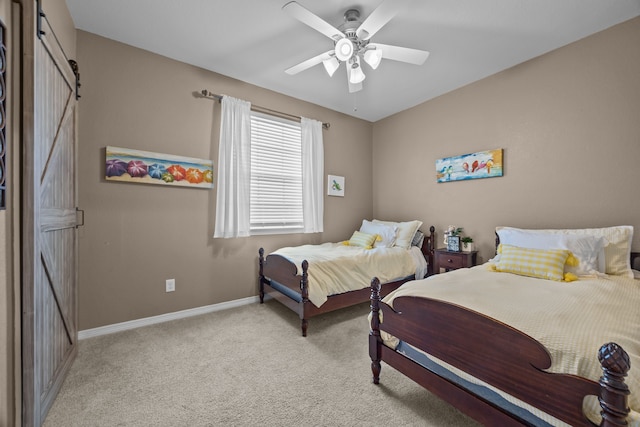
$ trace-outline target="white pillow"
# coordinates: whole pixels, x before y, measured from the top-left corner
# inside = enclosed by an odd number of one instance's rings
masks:
[[[579,265],[575,267],[569,266],[565,266],[565,272],[573,273],[579,276],[595,274],[597,272],[605,272],[599,270],[599,257],[604,248],[604,238],[598,237],[546,232],[542,233],[537,230],[525,230],[507,227],[499,227],[497,231],[501,244],[505,244],[524,248],[537,249],[568,249],[579,261]]]
[[[360,231],[365,233],[378,235],[380,237],[375,242],[373,246],[376,248],[389,248],[394,246],[397,237],[398,227],[390,225],[378,223],[374,223],[365,219],[360,227]]]
[[[613,275],[620,275],[626,277],[633,278],[630,262],[631,243],[633,236],[633,226],[615,226],[613,227],[587,229],[553,229],[535,230],[517,229],[509,227],[497,227],[496,231],[502,242],[502,235],[508,236],[515,231],[520,231],[531,234],[549,234],[579,236],[590,236],[596,238],[602,238],[603,247],[598,256],[598,271]]]
[[[423,223],[417,220],[403,222],[381,221],[374,218],[373,223],[385,224],[398,227],[398,232],[396,240],[394,246],[399,247],[406,249],[410,249],[413,238],[415,233]]]

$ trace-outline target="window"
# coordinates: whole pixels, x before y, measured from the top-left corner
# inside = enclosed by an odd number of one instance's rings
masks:
[[[214,238],[226,238],[245,237],[254,234],[297,233],[323,233],[323,182],[324,154],[321,122],[301,116],[299,123],[250,111],[250,102],[224,96],[222,102],[218,174],[218,184]]]
[[[300,123],[268,115],[251,112],[251,153],[250,228],[251,234],[262,234],[296,232],[301,232],[304,225],[303,211],[301,129]]]

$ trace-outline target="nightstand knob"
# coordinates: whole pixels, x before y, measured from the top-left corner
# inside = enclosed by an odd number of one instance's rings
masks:
[[[452,263],[454,261],[451,259],[447,259],[448,264],[449,263]]]

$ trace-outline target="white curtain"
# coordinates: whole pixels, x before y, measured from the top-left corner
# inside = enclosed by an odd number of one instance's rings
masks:
[[[324,152],[323,147],[322,122],[302,117],[301,121],[302,155],[302,175],[303,199],[304,233],[314,233],[323,231],[323,202]]]
[[[250,232],[250,188],[251,166],[251,106],[249,102],[225,96],[222,99],[221,124],[218,161],[218,173],[216,215],[214,238],[229,238],[249,236]]]

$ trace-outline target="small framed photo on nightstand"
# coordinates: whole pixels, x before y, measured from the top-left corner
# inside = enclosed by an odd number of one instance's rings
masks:
[[[447,241],[447,251],[456,252],[460,252],[460,236],[448,236]]]

